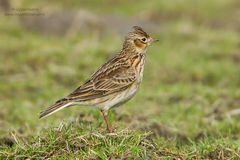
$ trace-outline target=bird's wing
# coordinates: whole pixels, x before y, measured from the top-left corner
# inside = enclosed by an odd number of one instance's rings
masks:
[[[113,93],[118,92],[127,88],[136,80],[136,73],[134,69],[130,64],[125,61],[121,61],[121,59],[119,59],[113,58],[101,67],[98,71],[93,74],[90,80],[89,80],[81,86],[76,89],[76,90],[66,97],[66,98],[70,99],[74,101],[82,101],[89,100],[102,97]]]

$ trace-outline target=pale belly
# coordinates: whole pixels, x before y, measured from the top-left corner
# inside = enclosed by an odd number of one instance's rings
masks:
[[[109,98],[106,102],[101,103],[97,105],[100,109],[105,110],[107,110],[113,107],[117,107],[131,99],[136,93],[137,92],[141,82],[142,82],[144,67],[144,61],[142,61],[142,62],[139,66],[139,72],[140,70],[138,77],[136,81],[131,87],[124,91],[117,94],[110,95],[113,97]]]
[[[135,83],[129,88],[121,92],[117,92],[100,98],[89,101],[84,102],[80,102],[74,103],[78,105],[83,105],[95,107],[99,108],[101,110],[108,110],[113,107],[117,107],[131,99],[136,93],[138,91],[139,85],[141,83]]]
[[[139,86],[142,81],[143,76],[144,66],[145,58],[143,58],[140,64],[136,70],[139,71],[138,74],[136,82],[129,88],[124,91],[117,94],[111,95],[112,97],[107,100],[107,101],[100,104],[98,104],[98,106],[100,109],[107,110],[113,107],[116,107],[126,102],[132,98],[136,93],[138,90]]]
[[[138,89],[138,85],[136,85],[138,84],[134,85],[128,89],[124,91],[117,94],[110,95],[107,101],[99,104],[98,103],[97,107],[103,110],[107,110],[113,107],[117,107],[131,99],[136,93]]]

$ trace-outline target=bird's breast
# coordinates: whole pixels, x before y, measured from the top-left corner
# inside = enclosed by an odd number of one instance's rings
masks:
[[[139,54],[138,58],[135,60],[137,61],[135,67],[137,75],[137,82],[140,83],[142,81],[144,69],[145,59],[145,54]]]

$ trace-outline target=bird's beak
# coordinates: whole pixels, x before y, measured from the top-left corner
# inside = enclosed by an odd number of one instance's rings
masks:
[[[160,40],[158,39],[153,39],[153,42],[158,42]]]
[[[150,41],[150,43],[157,42],[160,40],[153,38],[151,38]]]

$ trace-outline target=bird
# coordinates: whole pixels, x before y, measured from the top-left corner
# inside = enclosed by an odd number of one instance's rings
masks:
[[[143,78],[144,67],[147,50],[152,43],[159,41],[151,37],[139,26],[133,26],[131,31],[126,35],[121,51],[117,53],[105,63],[95,72],[90,77],[90,78],[68,95],[65,97],[57,101],[45,111],[41,112],[39,117],[40,119],[48,116],[58,111],[63,109],[74,105],[93,106],[101,110],[108,132],[114,132],[112,127],[108,118],[108,112],[110,108],[117,107],[121,105],[129,100],[135,95],[138,90]]]

